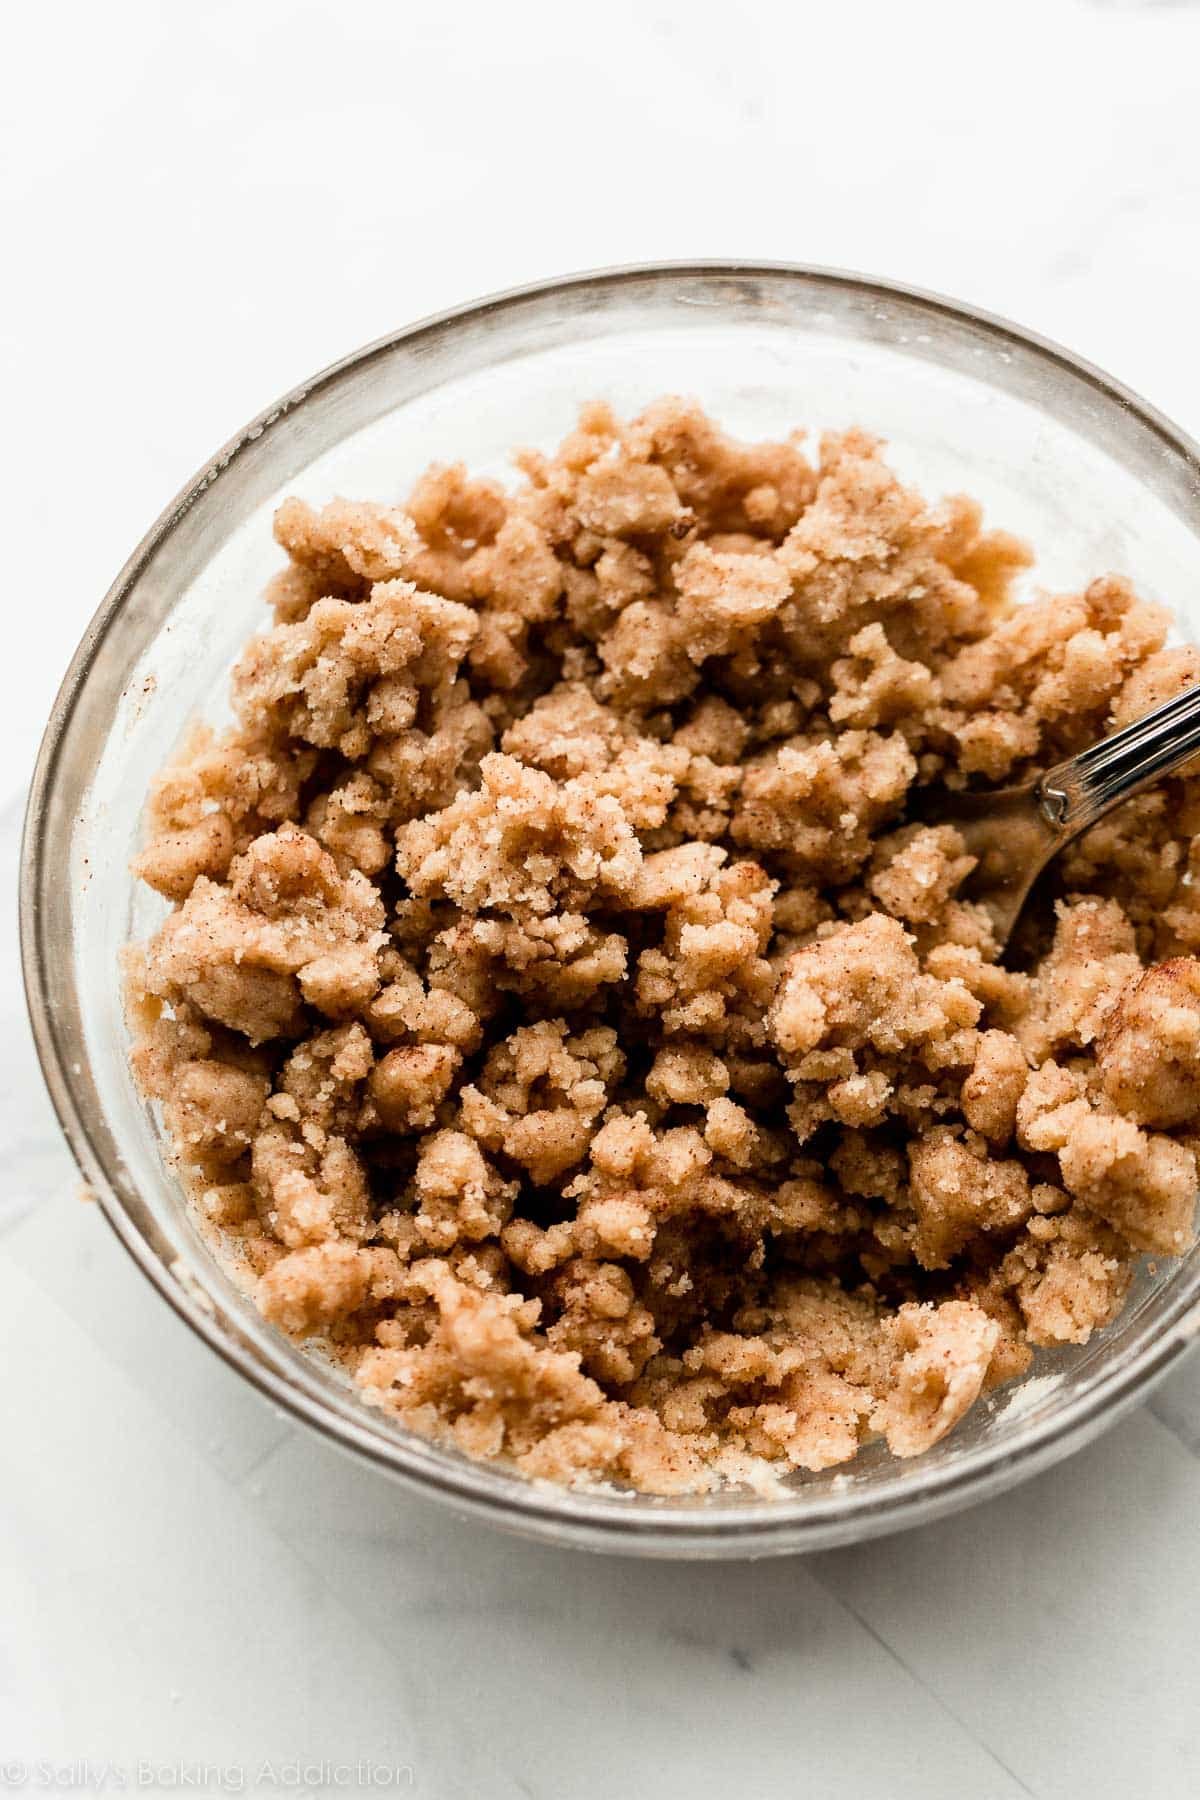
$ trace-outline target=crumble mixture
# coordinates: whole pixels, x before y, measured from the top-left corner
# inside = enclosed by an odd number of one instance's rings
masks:
[[[404,505],[288,500],[274,521],[288,563],[267,590],[276,623],[249,644],[232,677],[237,724],[219,738],[199,729],[154,786],[138,875],[174,905],[156,936],[128,953],[136,1067],[207,1227],[238,1260],[264,1314],[288,1333],[331,1345],[373,1404],[420,1432],[558,1483],[609,1481],[664,1495],[846,1463],[869,1436],[908,1458],[936,1443],[989,1387],[1023,1372],[1036,1345],[1083,1344],[1118,1312],[1138,1253],[1177,1255],[1192,1241],[1200,1089],[1199,780],[1174,779],[1134,800],[1060,859],[1056,898],[1024,922],[1024,971],[1001,967],[986,913],[961,893],[973,865],[956,830],[904,822],[914,788],[1021,780],[1200,679],[1200,651],[1164,648],[1169,618],[1116,577],[1016,608],[1008,589],[1030,554],[963,497],[932,507],[898,481],[866,433],[748,446],[728,439],[694,404],[665,398],[629,424],[593,404],[554,455],[520,453],[515,493],[455,466],[431,468]]]

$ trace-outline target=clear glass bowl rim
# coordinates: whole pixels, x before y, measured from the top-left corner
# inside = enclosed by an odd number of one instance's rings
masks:
[[[1063,347],[988,311],[910,286],[839,269],[777,261],[684,260],[587,271],[505,290],[419,320],[337,361],[269,406],[213,456],[160,514],[117,576],[80,641],[51,710],[31,781],[20,859],[19,913],[23,976],[36,1050],[55,1111],[78,1166],[114,1232],[138,1266],[191,1329],[276,1406],[419,1493],[509,1531],[594,1550],[677,1558],[742,1558],[823,1548],[911,1527],[990,1496],[1067,1456],[1134,1406],[1200,1335],[1200,1283],[1173,1282],[1163,1293],[1162,1326],[1152,1341],[1114,1366],[1051,1417],[1015,1422],[1011,1432],[972,1451],[960,1463],[919,1473],[903,1490],[879,1494],[868,1486],[750,1506],[697,1508],[521,1483],[459,1456],[433,1470],[403,1441],[373,1431],[366,1407],[346,1408],[297,1388],[224,1330],[195,1279],[180,1280],[143,1236],[123,1203],[120,1171],[106,1164],[93,1139],[47,989],[39,902],[54,851],[43,828],[64,734],[99,651],[146,566],[194,503],[246,449],[311,398],[372,361],[455,325],[471,327],[530,301],[603,294],[663,277],[701,283],[760,278],[790,281],[817,294],[841,291],[874,302],[899,301],[929,318],[968,325],[1000,347],[1010,345],[1130,412],[1200,489],[1200,447],[1162,413],[1106,373]]]

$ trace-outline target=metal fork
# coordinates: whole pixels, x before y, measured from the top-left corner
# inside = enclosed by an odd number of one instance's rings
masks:
[[[982,903],[992,916],[999,945],[1006,946],[1034,882],[1052,859],[1081,834],[1151,783],[1178,770],[1200,752],[1200,686],[1196,686],[1080,753],[1055,765],[1027,785],[977,794],[938,792],[923,798],[918,812],[922,823],[954,825],[978,863],[963,889],[965,896]]]

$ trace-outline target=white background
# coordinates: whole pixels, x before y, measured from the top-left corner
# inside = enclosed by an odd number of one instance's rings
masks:
[[[4,655],[0,712],[0,850],[10,911],[22,793],[50,698],[83,626],[130,547],[196,465],[271,398],[342,353],[417,316],[500,287],[587,266],[685,256],[780,258],[853,267],[951,293],[1014,317],[1108,367],[1200,436],[1200,5],[1057,0],[630,4],[225,0],[43,4],[5,15],[3,294]],[[545,1551],[453,1523],[283,1425],[187,1334],[122,1259],[96,1210],[82,1207],[31,1061],[10,929],[0,945],[0,1406],[0,1776],[23,1755],[43,1793],[102,1781],[107,1757],[136,1789],[139,1759],[163,1766],[139,1791],[231,1785],[282,1792],[290,1760],[411,1766],[414,1792],[444,1800],[679,1795],[957,1797],[1188,1796],[1200,1789],[1196,1638],[1200,1579],[1200,1362],[1184,1367],[1141,1412],[1067,1466],[952,1522],[856,1550],[758,1567],[654,1567]],[[48,1787],[33,1758],[62,1765]]]

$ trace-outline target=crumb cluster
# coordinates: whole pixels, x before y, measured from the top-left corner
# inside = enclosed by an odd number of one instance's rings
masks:
[[[865,433],[748,446],[728,439],[695,405],[667,398],[629,424],[593,404],[554,455],[522,453],[514,492],[453,466],[431,468],[404,505],[285,502],[274,524],[288,563],[267,592],[275,622],[247,647],[232,678],[236,725],[219,737],[198,729],[154,786],[138,875],[174,904],[157,934],[128,953],[135,1065],[201,1213],[282,1330],[330,1344],[373,1403],[415,1430],[555,1482],[613,1481],[663,1495],[842,1464],[871,1436],[907,1458],[937,1442],[988,1387],[1023,1372],[1036,1345],[1082,1344],[1118,1312],[1138,1253],[1177,1255],[1192,1241],[1200,1071],[1200,889],[1195,883],[1200,780],[1174,779],[1132,801],[1062,858],[1056,903],[1028,921],[1024,971],[1001,967],[987,914],[962,894],[973,864],[956,830],[904,822],[915,789],[1023,779],[1200,678],[1200,651],[1163,648],[1169,619],[1116,577],[1016,607],[1008,592],[1029,553],[961,497],[933,507],[899,482]]]

